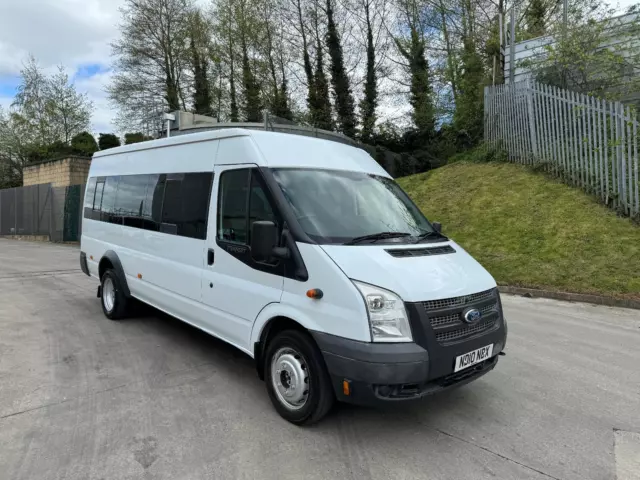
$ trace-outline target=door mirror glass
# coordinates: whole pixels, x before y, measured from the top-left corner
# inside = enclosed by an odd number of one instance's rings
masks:
[[[442,231],[442,226],[440,222],[433,222],[432,225],[434,229],[437,233],[441,233]]]
[[[277,228],[274,222],[270,221],[254,221],[251,226],[251,254],[254,261],[261,262],[268,262],[273,255],[273,251],[277,244]]]

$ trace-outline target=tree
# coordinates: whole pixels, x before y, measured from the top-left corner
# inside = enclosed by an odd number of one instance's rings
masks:
[[[211,46],[210,42],[211,36],[210,25],[203,18],[199,10],[195,10],[191,15],[189,47],[191,56],[193,75],[193,110],[195,114],[207,115],[211,114],[212,101],[208,76],[209,76],[209,58],[211,54]]]
[[[435,114],[433,100],[432,80],[425,52],[425,42],[422,32],[419,9],[417,3],[413,0],[401,1],[401,11],[409,31],[409,38],[396,38],[395,42],[400,53],[407,63],[410,76],[410,89],[409,102],[412,108],[411,116],[420,140],[421,145],[426,145],[433,136],[435,124]]]
[[[366,74],[363,99],[360,104],[362,123],[361,139],[365,143],[371,143],[374,128],[376,120],[377,94],[376,61],[372,21],[372,14],[371,10],[372,4],[371,0],[363,0],[362,4],[364,9],[366,24],[366,49],[367,55]]]
[[[86,96],[77,92],[65,73],[63,67],[59,67],[58,72],[48,76],[42,71],[34,58],[30,57],[26,62],[22,70],[17,94],[9,111],[0,110],[0,185],[5,187],[21,185],[23,168],[30,163],[73,152],[70,141],[75,135],[89,128],[93,106]]]
[[[332,0],[327,0],[326,6],[327,26],[326,42],[331,62],[330,61],[331,79],[340,132],[352,138],[356,138],[356,123],[354,107],[354,101],[350,86],[349,79],[344,64],[343,52],[337,28],[334,17]]]
[[[121,144],[120,140],[115,134],[107,133],[99,133],[98,145],[100,150],[106,150],[112,148],[119,147]]]
[[[145,135],[141,132],[135,132],[133,133],[125,133],[124,137],[125,141],[125,145],[128,145],[142,142],[150,140],[152,138]]]
[[[120,9],[122,21],[120,25],[120,36],[112,45],[112,52],[115,59],[113,80],[108,89],[109,97],[119,111],[118,123],[122,128],[139,127],[149,123],[149,118],[153,116],[153,120],[145,133],[159,128],[157,118],[162,111],[187,110],[186,101],[188,89],[185,83],[185,75],[191,62],[188,39],[190,34],[192,11],[191,0],[125,0],[124,6]]]
[[[530,0],[529,4],[526,9],[525,14],[526,32],[528,37],[532,38],[544,35],[546,31],[546,22],[548,11],[550,6],[546,0]]]
[[[79,154],[87,156],[92,156],[98,149],[98,145],[95,139],[89,132],[84,131],[75,135],[71,140],[71,146],[74,151]]]
[[[62,66],[58,66],[58,72],[50,76],[46,76],[41,70],[34,57],[29,57],[21,72],[21,81],[13,105],[19,118],[28,128],[33,136],[33,140],[44,146],[58,140],[67,144],[73,136],[89,127],[93,106],[85,94],[80,94],[70,82]]]
[[[546,46],[544,54],[539,63],[535,65],[530,62],[523,62],[522,67],[533,68],[537,80],[546,84],[568,89],[581,93],[618,100],[640,91],[640,78],[635,73],[640,63],[640,46],[637,41],[640,31],[640,18],[636,16],[612,17],[612,11],[606,7],[585,12],[570,11],[571,27],[565,32],[560,25],[550,28],[550,34],[556,41]]]
[[[315,99],[314,109],[312,113],[312,120],[315,127],[329,131],[334,129],[334,124],[332,114],[332,108],[329,93],[329,85],[324,70],[324,64],[322,38],[320,27],[320,13],[319,0],[314,0],[314,8],[311,15],[313,21],[316,44],[316,65],[315,72],[313,76],[313,83]]]
[[[482,120],[483,116],[483,88],[486,77],[483,62],[477,47],[475,12],[471,0],[463,0],[461,4],[462,35],[461,33],[462,51],[460,57],[460,72],[458,76],[458,84],[459,88],[454,116],[454,124],[458,130],[467,136],[469,144],[473,145],[481,139],[483,130]]]

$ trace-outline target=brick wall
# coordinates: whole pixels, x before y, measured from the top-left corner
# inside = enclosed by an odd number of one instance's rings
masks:
[[[23,186],[51,183],[53,187],[59,187],[86,183],[91,162],[91,158],[79,157],[69,157],[61,159],[48,161],[26,167],[23,172]]]

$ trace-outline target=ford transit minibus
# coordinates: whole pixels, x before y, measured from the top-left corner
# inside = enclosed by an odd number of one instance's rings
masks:
[[[96,152],[91,165],[84,202],[80,261],[83,272],[99,280],[98,294],[105,316],[114,321],[125,317],[132,299],[142,301],[231,344],[253,358],[274,407],[283,418],[298,425],[319,421],[336,400],[371,405],[407,402],[475,380],[493,369],[506,344],[507,328],[496,283],[490,274],[455,242],[444,235],[438,223],[431,223],[383,168],[361,149],[331,141],[293,135],[237,129],[229,129],[189,134]]]

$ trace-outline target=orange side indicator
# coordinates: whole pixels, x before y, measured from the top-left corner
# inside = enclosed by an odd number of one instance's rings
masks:
[[[322,298],[323,298],[323,294],[322,290],[318,289],[311,289],[306,292],[307,297],[318,300]]]
[[[345,379],[343,381],[343,392],[345,396],[350,396],[350,381]]]
[[[93,260],[93,256],[91,254],[90,259]]]
[[[138,279],[142,279],[142,274],[140,273],[138,273],[137,276]]]

